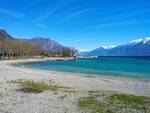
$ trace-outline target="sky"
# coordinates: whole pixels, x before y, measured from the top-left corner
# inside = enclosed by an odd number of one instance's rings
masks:
[[[76,49],[80,49],[91,50],[97,48],[101,46],[114,45],[118,45],[128,43],[129,41],[150,36],[150,0],[0,0],[0,28],[5,29],[8,33],[17,38],[28,38],[28,39],[39,36],[52,39],[66,46],[75,47]]]

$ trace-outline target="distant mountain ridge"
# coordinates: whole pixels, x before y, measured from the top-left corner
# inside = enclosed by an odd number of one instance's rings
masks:
[[[28,41],[34,44],[38,44],[42,46],[42,47],[45,51],[54,53],[61,52],[59,51],[63,49],[61,48],[65,47],[63,46],[57,42],[48,38],[38,37],[34,37],[36,38],[29,39]]]
[[[10,35],[3,29],[0,28],[0,41],[3,41],[7,39],[8,40],[13,40],[14,38]]]
[[[82,56],[150,56],[150,37],[146,37],[148,38],[140,39],[139,39],[131,41],[127,44],[116,46],[111,47],[111,46],[106,47],[104,46],[98,48],[89,52],[85,51],[80,51],[78,54]],[[48,38],[38,37],[31,39],[23,39],[26,41],[36,44],[40,44],[45,51],[53,53],[59,53],[62,49],[64,46],[55,41]],[[0,28],[0,41],[1,43],[6,40],[10,40],[10,43],[13,40],[19,40],[15,38],[8,34],[5,30]]]
[[[110,48],[104,47],[103,46],[91,51],[87,52],[84,54],[82,53],[81,55],[79,52],[79,55],[86,56],[150,56],[150,37],[146,37],[148,38],[134,40],[129,42],[128,44],[121,45]]]
[[[60,51],[64,46],[55,41],[48,38],[38,37],[37,37],[30,39],[17,39],[8,34],[4,29],[0,29],[0,40],[1,42],[7,40],[11,40],[9,41],[14,40],[21,40],[33,43],[34,44],[38,44],[42,46],[43,50],[44,50],[51,53],[56,53],[60,52]]]

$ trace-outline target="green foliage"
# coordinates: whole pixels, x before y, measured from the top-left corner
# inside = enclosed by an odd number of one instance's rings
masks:
[[[61,100],[62,100],[66,98],[67,96],[68,95],[64,95],[57,98]]]
[[[126,112],[131,113],[139,112],[144,113],[150,113],[150,98],[148,97],[139,96],[124,94],[117,94],[101,93],[97,91],[89,91],[89,95],[84,97],[80,97],[78,100],[78,106],[81,108],[85,109],[90,113],[128,113]]]
[[[104,104],[99,101],[98,101],[97,97],[100,95],[93,95],[95,96],[91,95],[90,96],[84,97],[79,98],[78,102],[78,106],[82,108],[86,109],[91,113],[103,113],[103,110]]]
[[[110,96],[110,101],[118,101],[116,100],[120,101],[124,102],[122,103],[133,105],[131,106],[135,107],[141,106],[145,104],[150,104],[150,98],[142,96],[138,96],[126,94],[115,94]]]
[[[45,84],[47,83],[35,82],[31,80],[26,81],[21,79],[18,80],[10,81],[9,83],[17,84],[21,87],[21,91],[28,92],[39,93],[44,91],[45,90],[49,90],[51,85]],[[52,90],[54,87],[56,86],[52,87]]]
[[[76,93],[76,91],[77,90],[68,88],[63,90],[65,93]]]
[[[19,80],[14,80],[7,82],[9,83],[16,84],[20,86],[22,88],[19,90],[26,92],[38,93],[42,92],[46,90],[50,90],[55,92],[58,91],[62,91],[71,89],[72,88],[60,86],[55,84],[55,83],[50,81],[49,83],[41,82],[34,82],[33,80],[29,80],[17,79]]]

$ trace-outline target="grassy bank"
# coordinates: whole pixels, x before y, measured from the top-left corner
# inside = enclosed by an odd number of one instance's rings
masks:
[[[85,110],[85,113],[87,112],[92,113],[150,113],[150,98],[148,97],[138,96],[127,94],[123,94],[108,92],[90,91],[89,90],[89,94],[87,96],[81,97],[78,100],[78,106],[83,110]]]

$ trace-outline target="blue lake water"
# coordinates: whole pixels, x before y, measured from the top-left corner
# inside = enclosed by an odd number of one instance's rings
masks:
[[[110,76],[108,75],[114,76],[133,77],[145,79],[150,79],[150,57],[99,57],[101,58],[85,59],[79,59],[76,61],[53,61],[29,63],[23,64],[25,67],[42,69],[49,70],[57,71],[70,72],[81,73],[95,75],[99,76],[102,75]]]

